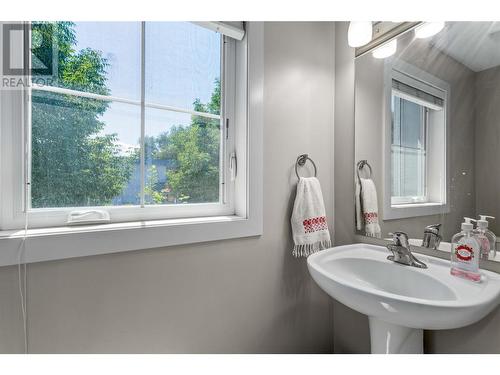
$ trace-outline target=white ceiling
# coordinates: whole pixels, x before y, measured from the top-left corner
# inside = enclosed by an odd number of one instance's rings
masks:
[[[456,60],[460,62],[472,70],[477,72],[500,65],[500,22],[447,22],[445,28],[431,40],[431,44]]]

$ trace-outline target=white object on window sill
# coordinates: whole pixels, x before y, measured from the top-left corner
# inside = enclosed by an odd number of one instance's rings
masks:
[[[78,211],[71,211],[68,216],[67,223],[69,225],[80,225],[97,224],[110,223],[110,216],[108,212],[104,210],[80,210]]]

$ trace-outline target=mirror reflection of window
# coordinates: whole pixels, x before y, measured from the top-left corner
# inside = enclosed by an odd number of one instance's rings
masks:
[[[392,179],[392,203],[397,204],[421,202],[427,201],[426,192],[426,147],[427,113],[428,109],[424,106],[402,98],[393,94],[392,97],[392,142],[391,146],[392,166],[391,181]]]
[[[442,186],[432,186],[434,179],[430,178],[429,174],[445,175],[444,145],[436,141],[437,137],[441,138],[445,131],[445,120],[444,97],[437,96],[435,88],[424,82],[407,76],[398,72],[394,72],[398,79],[392,77],[391,104],[391,156],[390,160],[391,196],[391,206],[414,204],[443,203],[445,199],[445,194]]]

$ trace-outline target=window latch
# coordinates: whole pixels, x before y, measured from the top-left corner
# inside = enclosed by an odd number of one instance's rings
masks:
[[[229,164],[230,176],[230,180],[231,182],[235,181],[237,174],[237,159],[235,151],[230,154]]]

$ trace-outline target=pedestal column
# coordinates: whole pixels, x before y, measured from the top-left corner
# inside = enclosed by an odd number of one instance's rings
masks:
[[[371,354],[423,354],[423,330],[406,327],[388,323],[373,317],[369,317],[371,349]]]

